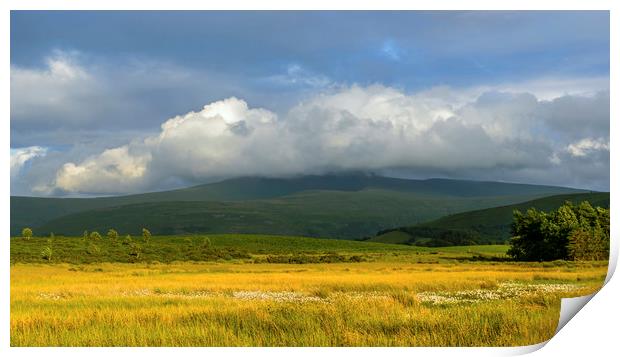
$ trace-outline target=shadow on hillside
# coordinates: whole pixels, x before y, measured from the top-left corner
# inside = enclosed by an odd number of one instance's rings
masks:
[[[507,256],[486,255],[484,254],[477,254],[470,257],[444,257],[444,259],[451,260],[455,260],[461,262],[473,261],[476,262],[513,262],[514,260]]]

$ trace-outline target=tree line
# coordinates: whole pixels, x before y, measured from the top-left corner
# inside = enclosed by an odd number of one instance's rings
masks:
[[[507,254],[517,261],[540,261],[563,260],[581,261],[588,260],[605,260],[609,258],[610,238],[610,210],[600,207],[594,207],[587,201],[575,205],[567,201],[555,211],[545,212],[531,208],[524,213],[518,210],[514,211],[511,227],[512,236]]]
[[[107,233],[108,240],[113,244],[121,243],[130,247],[129,255],[135,259],[139,259],[142,251],[142,246],[138,242],[134,242],[131,236],[128,234],[121,242],[119,238],[119,233],[113,229],[109,229]],[[97,242],[101,240],[102,236],[99,232],[95,231],[90,232],[84,231],[82,238],[82,242],[87,244],[86,253],[92,255],[99,255],[101,250]],[[47,245],[43,247],[40,254],[42,259],[51,261],[54,253],[53,244],[54,233],[50,233],[50,237],[46,240]],[[21,235],[23,239],[30,240],[33,235],[33,229],[26,227],[22,229]],[[150,242],[151,236],[151,232],[147,229],[143,227],[142,232],[143,243],[147,244]]]

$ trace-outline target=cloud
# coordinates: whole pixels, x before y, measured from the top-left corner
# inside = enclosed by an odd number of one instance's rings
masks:
[[[277,141],[277,136],[274,128],[275,114],[265,109],[250,109],[244,101],[234,98],[208,104],[200,112],[192,112],[172,118],[163,123],[159,134],[127,145],[105,151],[99,155],[91,156],[79,164],[67,163],[56,173],[55,186],[63,191],[74,192],[107,193],[129,192],[133,190],[146,188],[149,183],[168,179],[171,175],[189,179],[199,179],[220,174],[248,173],[252,171],[260,171],[256,165],[264,164],[269,159],[254,163],[251,156],[254,149],[261,151],[259,145]]]
[[[180,67],[170,63],[137,58],[123,58],[119,63],[87,55],[80,52],[57,50],[44,59],[42,67],[11,65],[11,147],[39,146],[63,146],[94,142],[103,138],[114,145],[119,143],[119,138],[126,142],[128,133],[153,131],[162,120],[183,110],[201,105],[217,96],[245,92],[237,89],[236,79],[228,76]]]
[[[591,138],[584,138],[575,143],[570,143],[566,149],[569,154],[575,157],[584,157],[590,154],[595,151],[609,151],[609,141],[602,138],[595,139]]]
[[[450,105],[450,100],[433,91],[409,94],[397,89],[380,85],[362,86],[354,85],[334,88],[299,103],[282,116],[263,108],[251,108],[244,100],[233,97],[206,105],[202,110],[173,117],[164,122],[159,133],[91,156],[79,162],[67,162],[57,172],[52,186],[65,192],[98,193],[118,193],[157,188],[164,182],[172,180],[193,183],[212,179],[250,175],[279,176],[347,170],[399,170],[409,172],[429,172],[445,176],[505,179],[534,177],[538,183],[571,184],[597,180],[608,185],[608,132],[594,139],[582,136],[578,142],[573,140],[589,122],[590,116],[570,117],[572,128],[555,115],[563,112],[560,107],[584,106],[584,114],[605,103],[605,93],[591,97],[568,96],[552,101],[543,101],[528,93],[487,92],[462,105]],[[592,163],[584,163],[581,157],[594,150],[600,153]]]
[[[55,51],[52,56],[45,58],[45,68],[35,70],[22,68],[14,66],[11,67],[11,112],[12,124],[18,126],[22,125],[26,122],[42,125],[48,122],[50,117],[62,117],[65,125],[78,120],[88,120],[88,117],[81,117],[72,113],[84,113],[89,101],[84,99],[91,96],[97,89],[98,85],[95,79],[82,67],[75,62],[76,54]]]
[[[480,86],[478,90],[485,91],[492,90],[516,93],[522,93],[526,92],[534,94],[538,99],[545,100],[551,100],[562,97],[569,96],[575,96],[590,97],[601,93],[602,90],[609,88],[610,84],[609,76],[591,76],[589,77],[545,77],[534,79],[530,79],[518,82],[501,83],[493,86]]]
[[[287,66],[285,73],[269,76],[263,79],[263,81],[277,85],[277,86],[292,87],[321,88],[331,85],[333,82],[330,78],[324,75],[315,73],[298,64],[292,63]]]
[[[27,162],[34,158],[39,157],[44,157],[47,153],[48,149],[43,147],[37,146],[30,147],[11,149],[10,154],[10,175],[12,179],[20,174],[22,169]]]
[[[147,155],[140,155],[130,151],[129,146],[122,146],[117,148],[106,150],[98,156],[90,158],[84,161],[79,165],[68,163],[64,164],[57,174],[55,185],[62,190],[70,192],[92,192],[96,193],[117,192],[128,192],[140,186],[146,172],[146,164],[151,158]]]

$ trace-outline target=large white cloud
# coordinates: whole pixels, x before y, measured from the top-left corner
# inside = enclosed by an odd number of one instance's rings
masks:
[[[210,179],[249,175],[278,176],[344,170],[373,170],[396,169],[478,178],[490,177],[503,179],[532,177],[538,183],[581,184],[580,177],[591,181],[593,175],[604,183],[609,174],[608,127],[602,124],[608,119],[609,97],[606,93],[582,96],[565,96],[551,100],[541,100],[532,94],[494,91],[476,95],[469,100],[463,100],[467,95],[443,88],[410,94],[397,89],[380,85],[362,86],[353,85],[336,87],[302,102],[280,116],[267,109],[249,107],[245,101],[233,97],[206,105],[202,110],[174,117],[164,122],[159,133],[95,155],[78,162],[66,162],[57,172],[51,186],[66,192],[99,193],[117,193],[156,188],[171,178],[196,183]],[[580,107],[579,115],[570,110],[576,106]],[[592,115],[596,115],[597,124],[592,124]],[[590,163],[582,160],[589,155]]]

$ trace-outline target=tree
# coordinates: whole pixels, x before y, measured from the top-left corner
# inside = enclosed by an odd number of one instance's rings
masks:
[[[107,236],[110,241],[115,242],[118,240],[119,236],[118,232],[117,231],[113,229],[109,229],[107,233]]]
[[[139,243],[132,242],[129,246],[130,250],[129,251],[130,260],[133,262],[137,262],[140,259],[142,251],[142,247]]]
[[[93,240],[97,241],[101,239],[101,235],[98,232],[94,231],[90,233],[90,239]]]
[[[609,251],[609,210],[600,207],[594,208],[585,200],[578,207],[567,201],[555,211],[545,212],[530,208],[525,214],[519,211],[515,211],[511,230],[513,237],[510,241],[511,247],[507,253],[516,260],[531,261],[543,261],[563,259],[578,260],[594,260],[607,259]]]
[[[22,230],[22,237],[27,240],[28,240],[32,237],[33,233],[32,229],[27,227]]]
[[[42,249],[41,254],[42,259],[49,261],[51,261],[53,253],[51,246],[47,246]]]
[[[142,231],[142,235],[144,239],[145,242],[148,243],[151,237],[151,234],[149,230],[145,228],[143,228]]]
[[[569,236],[568,253],[569,259],[578,261],[601,260],[608,259],[609,251],[608,252],[609,244],[605,241],[603,233],[589,232],[583,229],[577,229]]]
[[[52,238],[48,239],[47,240],[48,245],[42,249],[41,254],[42,259],[44,259],[48,261],[51,261],[53,253],[52,246]]]

